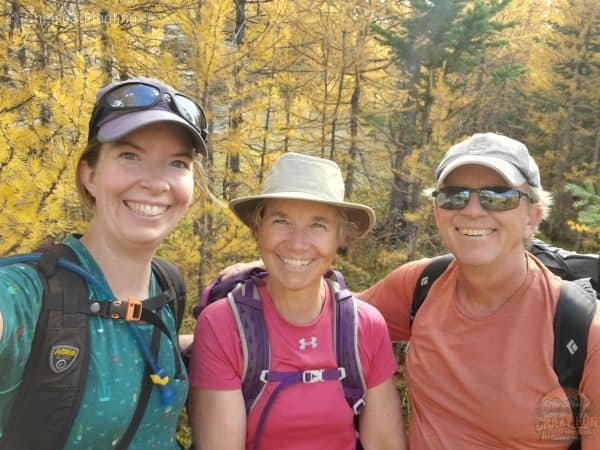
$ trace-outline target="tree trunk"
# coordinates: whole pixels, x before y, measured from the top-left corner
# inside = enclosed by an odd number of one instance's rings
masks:
[[[356,158],[358,151],[357,139],[358,137],[358,128],[359,110],[361,89],[360,82],[360,78],[358,68],[355,68],[354,79],[354,87],[351,99],[350,124],[350,136],[351,134],[349,153],[349,160],[347,164],[345,187],[346,198],[350,200],[352,196],[355,179],[355,172]]]
[[[234,91],[236,94],[236,99],[233,104],[231,120],[232,135],[238,134],[243,122],[243,117],[241,112],[242,108],[242,93],[243,87],[240,78],[240,74],[243,68],[242,63],[238,62],[235,66],[234,71]],[[235,27],[233,40],[239,52],[240,46],[244,43],[246,20],[245,10],[246,0],[236,0],[236,12]],[[240,172],[240,156],[238,152],[233,152],[229,157],[229,166],[232,172],[235,174]]]

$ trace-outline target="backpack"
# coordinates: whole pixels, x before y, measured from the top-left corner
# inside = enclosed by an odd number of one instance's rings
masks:
[[[574,252],[551,246],[538,239],[533,239],[529,251],[534,255],[547,267],[555,274],[566,280],[573,281],[580,279],[588,278],[591,285],[598,295],[600,295],[600,254],[583,254]]]
[[[333,324],[335,353],[338,367],[334,369],[313,369],[296,372],[280,372],[270,371],[270,354],[269,339],[262,311],[262,303],[256,286],[265,283],[266,270],[255,268],[224,281],[216,279],[204,289],[199,304],[194,307],[194,317],[197,317],[203,308],[213,301],[226,297],[235,317],[242,344],[244,360],[244,372],[242,378],[242,389],[247,414],[251,410],[263,392],[267,382],[279,383],[267,401],[258,422],[253,448],[258,448],[259,439],[269,411],[279,393],[286,388],[301,383],[307,384],[338,379],[342,386],[345,398],[356,417],[363,407],[366,388],[359,355],[357,339],[358,319],[356,309],[356,299],[347,288],[343,277],[338,271],[330,270],[325,276],[333,294]],[[357,439],[357,449],[361,447]]]
[[[596,310],[598,293],[594,288],[594,279],[596,290],[600,272],[599,257],[594,255],[583,255],[549,246],[538,240],[533,242],[530,252],[539,258],[551,271],[564,279],[556,308],[553,326],[554,334],[554,351],[553,366],[562,389],[573,389],[573,392],[579,392],[579,387],[585,363],[588,332]],[[437,278],[443,273],[454,258],[450,253],[433,259],[423,270],[416,284],[410,314],[410,322],[411,326],[419,309],[425,301],[430,288]],[[580,401],[570,401],[575,426],[579,424]],[[579,434],[568,450],[578,450],[582,447]]]
[[[87,285],[83,277],[86,273],[78,264],[78,259],[71,248],[63,244],[51,245],[40,253],[6,257],[0,263],[11,264],[24,261],[35,266],[43,285],[43,294],[41,310],[32,343],[32,349],[26,364],[21,385],[0,439],[0,448],[25,450],[50,449],[62,449],[70,431],[84,392],[90,354],[88,324],[91,314],[110,318],[131,320],[140,319],[155,324],[151,340],[150,351],[157,356],[161,332],[169,333],[159,316],[152,311],[166,305],[171,308],[179,330],[185,308],[185,284],[179,272],[172,264],[157,258],[152,259],[152,269],[163,292],[156,296],[143,302],[118,300],[89,303]],[[142,418],[152,390],[153,384],[150,378],[152,372],[147,364],[137,405],[127,431],[115,448],[126,450]],[[176,377],[182,376],[178,355],[176,361]]]

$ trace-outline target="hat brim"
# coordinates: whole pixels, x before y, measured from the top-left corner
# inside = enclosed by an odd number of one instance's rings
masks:
[[[452,161],[442,170],[437,179],[436,187],[440,187],[448,175],[457,168],[468,164],[481,165],[490,168],[499,174],[510,186],[514,187],[519,186],[527,182],[527,180],[519,170],[519,169],[512,164],[502,159],[498,158],[480,155],[466,155],[462,157],[459,157]]]
[[[111,118],[100,125],[97,135],[97,139],[101,142],[106,143],[114,142],[143,127],[154,123],[165,122],[176,123],[182,125],[190,134],[196,150],[206,157],[208,154],[207,146],[199,131],[190,124],[184,119],[172,112],[166,110],[156,109],[149,109],[149,110],[127,111],[129,112],[119,114],[115,117]]]
[[[260,202],[269,199],[282,199],[312,201],[337,207],[343,210],[348,221],[356,225],[357,229],[357,234],[356,238],[360,238],[367,234],[375,224],[376,218],[374,211],[368,206],[360,204],[348,202],[339,202],[325,201],[320,197],[305,193],[295,192],[279,192],[275,194],[267,194],[252,196],[240,197],[229,202],[229,207],[244,224],[250,228],[253,228],[253,214]]]

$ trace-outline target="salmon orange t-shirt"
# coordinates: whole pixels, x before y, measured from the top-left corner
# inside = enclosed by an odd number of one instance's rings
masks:
[[[456,293],[457,269],[454,261],[432,286],[411,327],[409,323],[409,312],[416,283],[430,259],[405,264],[359,296],[377,307],[385,317],[393,340],[410,340],[406,362],[411,406],[409,437],[411,450],[440,449],[557,449],[568,449],[573,437],[572,429],[564,425],[571,415],[566,394],[560,386],[553,368],[554,341],[553,320],[562,281],[532,256],[528,256],[528,272],[526,280],[507,302],[494,312],[483,318],[472,317],[460,307]],[[587,415],[581,424],[583,449],[600,449],[600,318],[597,311],[588,338],[587,356],[581,387]]]

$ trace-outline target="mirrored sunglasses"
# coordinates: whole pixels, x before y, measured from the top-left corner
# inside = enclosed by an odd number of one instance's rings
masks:
[[[138,110],[151,109],[158,104],[161,100],[165,100],[171,109],[178,115],[199,131],[205,142],[208,135],[208,123],[203,109],[192,99],[174,90],[166,90],[162,87],[140,82],[132,82],[119,85],[108,91],[100,98],[95,107],[90,120],[89,139],[97,135],[99,120],[109,113],[115,111]]]
[[[460,186],[447,186],[435,191],[432,194],[435,199],[435,205],[440,208],[448,210],[460,210],[466,207],[470,199],[471,193],[477,193],[478,199],[482,208],[489,211],[506,211],[518,208],[521,197],[525,197],[531,200],[528,194],[513,188],[502,186],[496,186],[477,188],[472,188]]]

